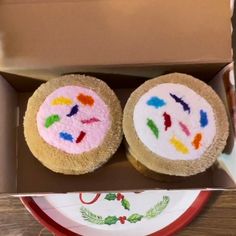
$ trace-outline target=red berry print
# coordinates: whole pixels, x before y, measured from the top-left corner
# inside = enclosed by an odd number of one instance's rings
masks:
[[[117,200],[119,201],[124,199],[124,195],[120,193],[117,193]]]
[[[121,216],[118,218],[121,224],[124,224],[126,219],[126,216]]]

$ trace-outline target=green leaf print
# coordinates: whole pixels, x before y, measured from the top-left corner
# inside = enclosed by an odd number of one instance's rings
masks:
[[[158,215],[165,209],[169,202],[169,197],[167,196],[163,196],[163,200],[162,201],[157,203],[154,207],[148,210],[145,216],[148,220],[149,219],[156,217]]]
[[[132,215],[128,217],[127,221],[129,221],[131,223],[137,223],[135,222],[141,221],[141,220],[143,217],[144,216],[136,213],[134,214],[132,214]]]
[[[84,220],[88,221],[88,222],[101,225],[102,224],[104,224],[104,221],[102,217],[97,215],[96,215],[90,211],[86,208],[82,206],[80,209],[80,211]]]
[[[130,210],[130,204],[128,200],[127,199],[123,199],[121,203],[122,203],[122,205],[126,210]]]
[[[116,198],[116,194],[114,193],[108,193],[107,195],[106,193],[105,199],[111,201],[111,200],[115,200]]]
[[[108,225],[116,224],[118,220],[119,219],[115,216],[109,216],[104,219],[104,223]]]

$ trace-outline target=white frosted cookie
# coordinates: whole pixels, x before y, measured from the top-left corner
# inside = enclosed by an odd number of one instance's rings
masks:
[[[36,90],[28,102],[24,120],[24,130],[26,141],[33,155],[48,168],[56,172],[67,174],[82,174],[93,171],[104,163],[114,154],[121,142],[122,136],[122,129],[121,124],[122,116],[122,112],[119,101],[114,93],[104,82],[93,77],[78,75],[70,75],[53,79],[42,85]]]
[[[164,174],[179,176],[190,176],[202,172],[211,166],[222,151],[226,143],[228,135],[228,121],[226,112],[223,103],[215,92],[207,85],[201,81],[185,74],[173,73],[155,78],[147,81],[133,92],[128,101],[124,110],[123,126],[124,132],[128,145],[129,154],[141,165],[153,172]],[[136,163],[133,159],[131,163]]]

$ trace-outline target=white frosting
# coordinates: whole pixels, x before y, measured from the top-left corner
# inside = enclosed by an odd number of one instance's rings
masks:
[[[169,83],[165,83],[156,86],[141,96],[134,109],[133,118],[134,125],[137,135],[146,147],[154,153],[165,158],[173,160],[193,160],[201,157],[201,156],[213,141],[216,133],[216,128],[213,110],[209,103],[202,97],[188,87],[180,84]],[[153,96],[163,100],[165,104],[157,108],[154,106],[146,104]],[[174,139],[182,142],[188,150],[188,152],[184,153],[176,149],[175,145],[170,141]],[[158,128],[159,132],[158,139],[147,125],[147,119],[151,119]],[[200,112],[201,110],[207,113],[208,124],[205,127],[201,127],[200,120]],[[182,105],[176,102],[174,98],[170,94],[175,95],[182,99],[185,103],[189,105],[190,110],[184,110]],[[197,133],[201,133],[202,139],[199,148],[196,148],[192,143]],[[171,126],[166,129],[165,128],[163,113],[165,112],[171,116]],[[180,122],[188,127],[190,134],[189,136],[183,131],[179,123]]]

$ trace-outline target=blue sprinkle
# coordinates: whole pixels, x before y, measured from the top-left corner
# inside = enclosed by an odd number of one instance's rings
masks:
[[[184,101],[181,97],[179,97],[174,94],[170,93],[170,96],[177,102],[175,103],[180,103],[182,106],[184,110],[185,111],[187,111],[190,115],[190,109],[189,105],[185,102]]]
[[[69,117],[70,117],[78,113],[79,109],[78,105],[76,105],[72,107],[70,113],[66,115]]]
[[[60,137],[61,138],[67,141],[73,142],[73,138],[71,134],[65,132],[61,132],[59,133]]]
[[[156,107],[154,108],[159,108],[167,104],[166,103],[163,99],[161,99],[156,96],[151,97],[147,102],[147,105],[152,106]]]
[[[208,120],[207,113],[202,110],[200,110],[200,121],[201,127],[204,127],[208,125]]]

